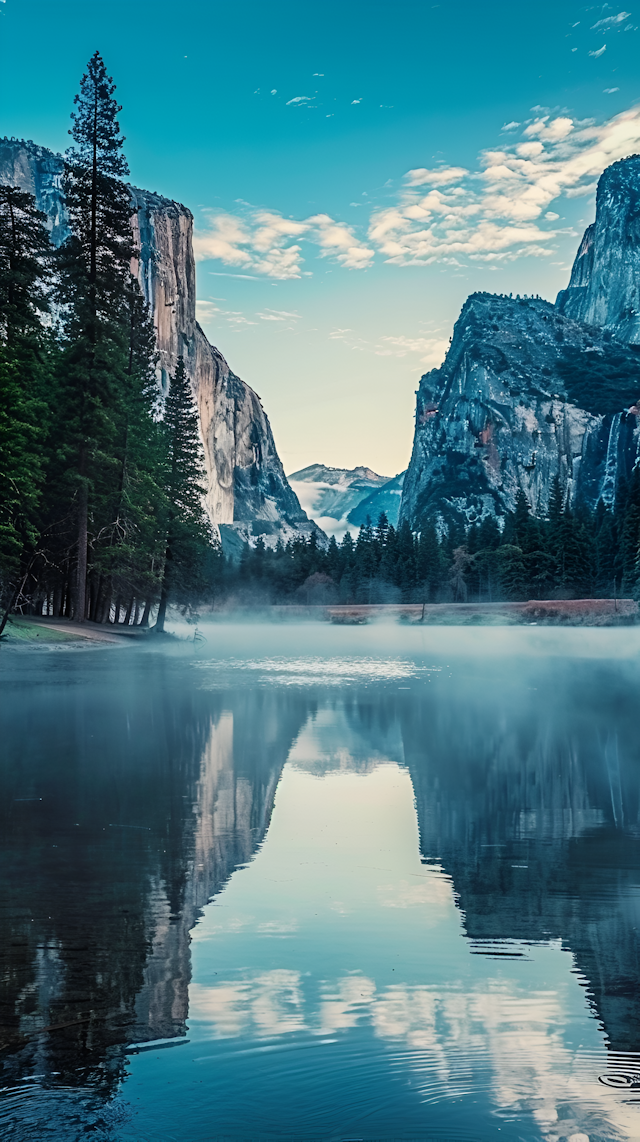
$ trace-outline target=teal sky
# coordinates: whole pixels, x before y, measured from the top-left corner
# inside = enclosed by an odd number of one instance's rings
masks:
[[[318,6],[249,0],[241,4],[113,0],[108,6],[84,0],[0,0],[0,134],[28,138],[60,151],[66,147],[70,108],[84,65],[98,47],[118,86],[133,182],[183,202],[195,212],[201,323],[210,338],[264,401],[287,472],[317,461],[343,467],[364,463],[390,476],[407,465],[412,439],[414,393],[420,374],[441,362],[460,305],[475,289],[554,296],[566,283],[579,236],[594,214],[594,187],[601,169],[623,155],[640,151],[640,71],[638,59],[640,12],[611,4],[586,6],[564,0],[519,4],[501,2],[332,2]]]

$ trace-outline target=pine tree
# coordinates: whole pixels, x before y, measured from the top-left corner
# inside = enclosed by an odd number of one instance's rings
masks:
[[[532,518],[530,506],[526,496],[522,488],[518,488],[516,496],[515,509],[507,518],[504,534],[503,542],[519,547],[525,553],[536,547],[535,522]]]
[[[478,528],[478,544],[479,550],[484,550],[489,549],[493,550],[501,543],[501,534],[500,529],[496,520],[493,516],[486,516],[481,522]]]
[[[50,276],[52,251],[46,225],[46,216],[36,209],[34,196],[11,186],[0,185],[0,338],[16,352],[32,337],[39,341],[42,334],[42,317],[49,309],[46,282]]]
[[[614,514],[600,499],[597,505],[594,524],[596,533],[595,548],[595,574],[598,593],[606,597],[618,595],[620,575],[618,534]]]
[[[631,473],[625,498],[620,540],[622,580],[621,591],[628,595],[635,595],[638,579],[638,554],[640,543],[640,468],[636,466]]]
[[[430,523],[423,528],[417,543],[417,576],[418,582],[421,587],[423,602],[435,600],[443,581],[443,563],[442,552],[435,527]]]
[[[91,619],[105,620],[109,614],[113,597],[126,601],[125,623],[134,611],[134,599],[138,607],[143,606],[141,621],[146,623],[151,605],[157,596],[159,570],[162,566],[164,537],[158,519],[162,497],[163,436],[157,420],[159,393],[155,375],[157,357],[153,322],[136,280],[130,276],[126,293],[127,361],[124,373],[125,384],[118,404],[113,411],[115,430],[111,476],[105,506],[105,522],[93,544],[92,572],[89,577]]]
[[[36,547],[39,530],[39,508],[45,465],[44,445],[47,431],[48,412],[45,397],[50,379],[52,340],[43,327],[41,319],[48,310],[47,288],[51,267],[51,249],[44,216],[36,209],[34,197],[14,187],[0,185],[0,588],[7,603],[11,601],[12,581],[18,575],[21,558]]]
[[[198,416],[182,356],[171,381],[164,409],[163,429],[166,445],[164,485],[165,507],[165,554],[156,631],[163,632],[168,601],[187,606],[204,587],[204,568],[208,550],[211,546],[211,534],[203,503],[204,467],[198,423]]]
[[[65,420],[63,435],[67,491],[74,496],[76,524],[76,568],[73,616],[79,623],[85,619],[89,528],[89,515],[97,510],[114,473],[110,460],[117,434],[116,412],[125,384],[127,349],[125,295],[130,275],[129,266],[133,254],[130,193],[122,180],[128,173],[117,115],[121,109],[113,97],[115,88],[97,51],[90,60],[76,97],[71,133],[75,145],[67,151],[63,184],[72,234],[60,250],[61,297],[66,313],[61,415]]]

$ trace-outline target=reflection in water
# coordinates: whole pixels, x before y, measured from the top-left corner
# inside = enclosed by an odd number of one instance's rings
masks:
[[[125,1043],[186,1034],[190,971],[189,933],[203,904],[217,892],[234,869],[250,860],[266,831],[280,768],[306,714],[304,706],[279,693],[252,698],[244,693],[224,702],[193,687],[181,665],[159,657],[138,662],[61,655],[54,661],[24,655],[11,661],[11,680],[4,678],[5,700],[0,710],[2,850],[1,878],[3,983],[1,1025],[5,1084],[19,1083],[26,1076],[52,1077],[54,1088],[85,1086],[108,1095],[121,1076]]]
[[[639,1136],[640,968],[638,953],[638,847],[640,836],[636,699],[639,672],[635,665],[548,657],[484,660],[419,653],[312,655],[307,631],[294,655],[195,660],[156,655],[15,656],[3,671],[0,778],[3,994],[1,1013],[5,1094],[0,1119],[16,1138],[80,1138],[90,1128],[104,1140],[190,1138],[484,1138],[602,1140]],[[144,1051],[125,1058],[125,1046],[160,1040],[183,1043],[181,1050]]]

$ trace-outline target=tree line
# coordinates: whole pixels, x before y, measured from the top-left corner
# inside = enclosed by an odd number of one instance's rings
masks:
[[[72,145],[65,155],[63,189],[68,218],[68,237],[57,250],[51,244],[44,214],[37,210],[34,196],[12,186],[0,186],[0,591],[4,615],[0,631],[11,609],[74,619],[148,624],[151,608],[158,604],[157,627],[162,629],[168,601],[188,606],[204,593],[215,548],[203,505],[204,472],[197,416],[184,363],[181,357],[164,400],[156,382],[156,346],[152,318],[131,266],[135,253],[131,225],[132,206],[114,85],[98,52],[90,60],[72,111]]]
[[[405,523],[394,529],[383,512],[374,526],[368,520],[355,540],[348,532],[339,544],[333,536],[326,551],[312,534],[309,540],[298,537],[270,549],[259,539],[254,549],[245,548],[238,567],[218,556],[214,566],[214,593],[218,603],[233,601],[252,604],[297,603],[302,604],[424,602],[492,602],[559,598],[636,597],[640,596],[640,564],[638,554],[640,527],[640,472],[636,468],[628,481],[619,487],[614,509],[599,503],[595,513],[584,507],[573,509],[566,503],[560,479],[553,480],[546,517],[533,517],[525,494],[519,490],[514,512],[506,514],[501,528],[491,516],[469,526],[450,524],[448,533],[442,535],[429,523],[417,534]]]

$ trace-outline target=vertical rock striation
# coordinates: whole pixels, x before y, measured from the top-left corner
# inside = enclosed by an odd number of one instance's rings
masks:
[[[206,503],[212,523],[218,526],[226,549],[237,550],[243,542],[262,535],[267,545],[295,534],[323,533],[310,521],[288,483],[276,449],[269,421],[257,394],[231,371],[222,354],[210,344],[196,320],[196,275],[192,244],[193,216],[186,207],[157,194],[132,187],[132,226],[140,254],[133,267],[155,318],[159,359],[159,381],[165,392],[179,356],[183,354],[198,407],[208,481]],[[54,244],[59,245],[68,233],[61,185],[63,158],[31,142],[6,138],[0,141],[0,183],[15,185],[34,194],[39,208],[47,214]]]
[[[514,509],[518,489],[522,487],[535,513],[544,513],[553,479],[558,474],[572,499],[580,497],[592,507],[611,482],[611,436],[613,421],[619,439],[621,430],[620,418],[592,414],[568,399],[565,382],[559,367],[567,351],[604,355],[609,349],[597,331],[558,314],[550,303],[537,299],[515,299],[482,293],[471,295],[460,314],[445,363],[420,379],[413,450],[404,485],[400,516],[418,530],[427,519],[467,524],[489,515],[500,516]],[[634,448],[637,436],[636,417],[627,413]]]
[[[553,477],[559,476],[572,503],[581,501],[593,509],[600,499],[609,506],[614,503],[621,477],[627,477],[638,459],[640,375],[632,346],[640,343],[640,155],[609,166],[599,181],[595,222],[586,229],[577,254],[568,288],[560,293],[555,306],[538,298],[514,298],[481,293],[471,295],[463,306],[444,365],[422,377],[418,391],[413,452],[404,485],[400,516],[418,530],[427,519],[466,524],[489,514],[500,516],[514,508],[518,488],[523,489],[535,514],[545,513]]]
[[[559,311],[574,319],[609,330],[624,343],[640,343],[640,156],[635,155],[613,164],[605,170],[598,183],[595,221],[585,232],[574,263],[568,288],[559,293],[556,304]]]

